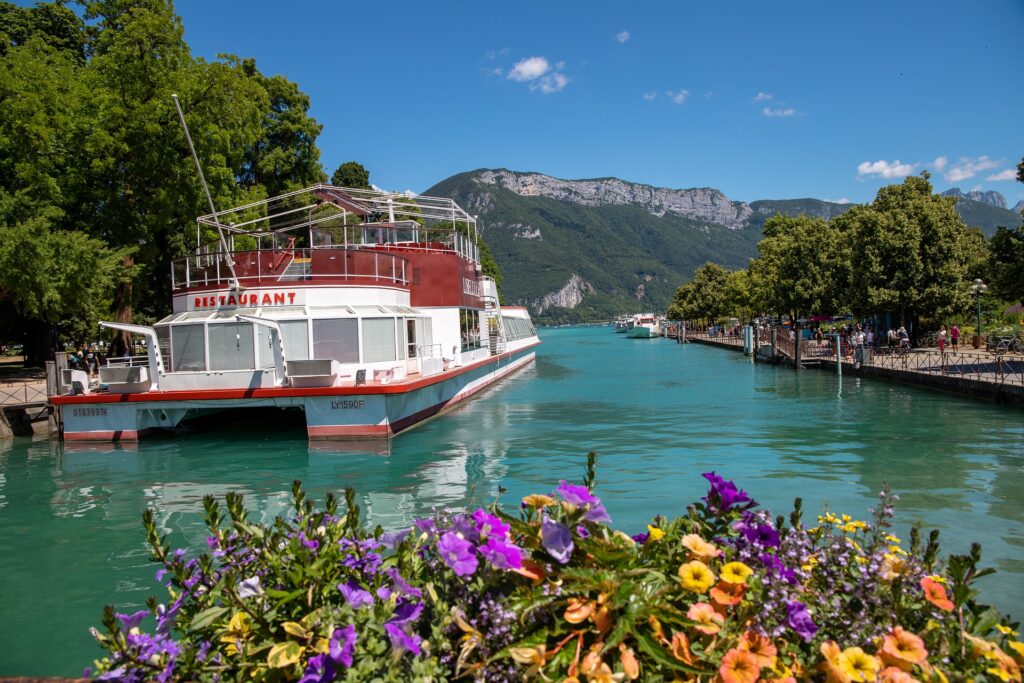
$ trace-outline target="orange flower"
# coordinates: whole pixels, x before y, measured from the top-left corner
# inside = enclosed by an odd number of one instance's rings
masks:
[[[571,624],[579,624],[587,620],[591,615],[593,611],[593,604],[585,600],[578,598],[570,598],[566,609],[562,617]]]
[[[531,559],[523,559],[521,569],[513,569],[512,571],[532,580],[536,584],[540,582],[545,576],[545,571],[543,565]]]
[[[880,672],[877,679],[877,683],[920,683],[913,676],[899,668],[894,666],[889,666]]]
[[[635,654],[632,648],[628,648],[624,643],[620,643],[619,647],[620,653],[620,660],[622,665],[623,671],[630,680],[636,680],[639,676],[639,663]]]
[[[723,683],[754,683],[758,680],[760,673],[760,667],[755,656],[749,652],[735,648],[728,652],[722,660],[719,671]]]
[[[743,634],[738,645],[738,649],[749,652],[754,656],[758,666],[772,668],[775,664],[777,653],[777,649],[770,638],[751,631],[748,631]]]
[[[724,606],[735,605],[741,603],[746,588],[745,584],[735,584],[722,581],[710,590],[710,597],[717,603]]]
[[[717,633],[721,630],[721,625],[724,621],[723,616],[717,613],[714,607],[707,603],[702,602],[691,605],[687,612],[687,618],[699,623],[693,627],[703,633],[709,635],[713,635]]]
[[[927,600],[937,607],[945,611],[953,611],[954,605],[948,598],[943,586],[929,577],[921,578],[920,584]]]
[[[928,654],[922,639],[913,633],[906,631],[901,626],[896,626],[890,633],[883,636],[883,644],[880,651],[880,655],[887,666],[894,666],[904,671],[909,671],[914,664],[919,664],[927,660]]]
[[[830,683],[851,683],[851,677],[844,672],[840,666],[840,659],[843,653],[834,641],[826,641],[819,647],[824,659],[820,666],[821,670],[826,674],[826,680]]]
[[[696,534],[689,534],[684,536],[681,540],[683,547],[690,551],[690,555],[695,559],[705,561],[721,556],[722,552],[713,544],[706,541]]]
[[[679,660],[690,666],[694,666],[694,661],[687,636],[682,632],[674,632],[672,640],[669,648],[673,656]]]

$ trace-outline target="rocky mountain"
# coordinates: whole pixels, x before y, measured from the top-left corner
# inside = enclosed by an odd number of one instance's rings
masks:
[[[1014,205],[1011,210],[1017,213],[1024,211],[1024,200],[1021,200]]]
[[[988,204],[1003,209],[1007,209],[1007,203],[1005,197],[1000,193],[996,191],[990,191],[972,190],[966,193],[962,192],[958,187],[939,193],[946,196],[953,196],[964,199],[968,199]]]
[[[500,169],[482,169],[453,176],[424,191],[426,195],[451,197],[472,214],[478,215],[480,228],[504,275],[503,296],[507,302],[529,306],[539,322],[556,323],[605,319],[638,309],[664,311],[677,287],[688,279],[696,268],[709,260],[730,268],[742,268],[755,253],[766,219],[778,213],[834,218],[854,206],[813,199],[734,201],[715,188],[666,189],[614,179],[564,180],[541,174]],[[968,197],[958,197],[957,208],[966,222],[991,235],[999,225],[1014,227],[1020,224],[1020,214]]]

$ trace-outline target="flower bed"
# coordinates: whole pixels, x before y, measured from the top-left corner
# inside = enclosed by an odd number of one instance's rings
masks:
[[[709,493],[674,520],[656,517],[643,535],[633,536],[611,529],[608,513],[594,493],[594,454],[581,486],[562,481],[552,493],[526,496],[514,515],[496,506],[467,513],[442,512],[396,534],[363,529],[353,492],[347,491],[345,512],[330,495],[323,510],[315,510],[297,482],[293,489],[295,515],[266,526],[248,522],[241,497],[230,493],[224,506],[206,498],[209,553],[194,557],[166,546],[147,511],[143,524],[169,600],[128,616],[107,607],[96,639],[109,654],[95,665],[98,679],[134,681],[300,680],[306,683],[326,681],[414,680],[705,681],[752,683],[756,681],[1020,681],[1024,649],[1012,621],[978,602],[974,582],[993,570],[978,568],[980,549],[939,562],[936,531],[924,543],[915,528],[907,544],[889,533],[896,496],[883,489],[869,522],[827,512],[812,524],[804,523],[799,498],[789,518],[773,517],[734,484],[711,472]],[[155,628],[141,628],[152,616]]]

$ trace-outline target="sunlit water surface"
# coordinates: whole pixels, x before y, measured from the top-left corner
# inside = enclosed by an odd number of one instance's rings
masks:
[[[735,352],[658,340],[633,340],[604,328],[546,329],[536,363],[454,411],[398,437],[386,449],[307,442],[302,423],[279,414],[256,413],[231,426],[145,441],[136,448],[104,447],[80,451],[45,439],[0,442],[0,675],[77,675],[98,653],[87,631],[109,602],[123,611],[139,609],[148,595],[166,595],[155,581],[139,519],[151,507],[172,544],[205,551],[201,504],[203,495],[242,492],[255,517],[267,521],[286,510],[292,480],[300,478],[315,497],[353,485],[371,522],[397,528],[441,505],[459,509],[493,500],[500,485],[508,489],[503,500],[513,505],[527,493],[551,491],[560,478],[579,478],[589,449],[599,452],[598,491],[618,528],[638,532],[656,512],[675,516],[706,490],[700,474],[713,469],[733,479],[776,513],[788,512],[795,496],[802,496],[810,516],[824,507],[864,518],[884,481],[900,493],[898,534],[916,522],[941,529],[945,551],[964,551],[973,540],[983,543],[984,559],[1000,571],[984,581],[985,597],[1018,616],[1024,597],[1024,412],[876,381],[757,365]]]

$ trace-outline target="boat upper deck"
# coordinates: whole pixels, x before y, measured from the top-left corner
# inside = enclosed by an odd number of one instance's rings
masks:
[[[317,186],[197,218],[196,249],[192,255],[175,260],[172,267],[172,287],[175,293],[232,287],[295,286],[301,284],[372,285],[406,288],[416,279],[415,266],[437,261],[436,257],[451,257],[474,268],[480,263],[475,220],[452,200],[323,185]]]

